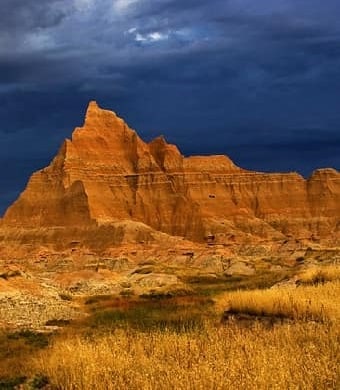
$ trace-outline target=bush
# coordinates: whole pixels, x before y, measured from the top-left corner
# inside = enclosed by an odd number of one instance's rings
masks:
[[[29,388],[33,390],[40,389],[42,389],[49,384],[49,380],[47,376],[42,374],[37,374],[28,382]]]
[[[7,336],[10,339],[20,339],[20,338],[24,339],[27,344],[31,345],[36,348],[42,348],[47,347],[49,343],[47,335],[43,333],[37,332],[35,332],[31,330],[20,330],[20,331],[12,333]]]
[[[17,376],[19,377],[4,379],[6,378],[0,379],[0,389],[3,390],[14,390],[17,388],[26,381],[26,377],[24,376]]]

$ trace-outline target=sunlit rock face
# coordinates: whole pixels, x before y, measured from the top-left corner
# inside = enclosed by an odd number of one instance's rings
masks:
[[[125,221],[134,222],[137,230],[146,225],[154,230],[196,241],[204,241],[226,244],[264,239],[278,240],[287,237],[310,239],[339,237],[340,221],[340,173],[333,169],[322,169],[315,171],[307,181],[297,173],[261,173],[248,171],[238,167],[226,156],[202,156],[184,157],[175,145],[168,144],[162,136],[149,143],[144,142],[126,123],[113,112],[102,109],[94,102],[90,102],[83,126],[75,129],[71,139],[66,139],[50,165],[32,175],[25,190],[4,215],[1,226],[26,228],[73,227],[87,231]],[[112,235],[111,244],[118,240]]]

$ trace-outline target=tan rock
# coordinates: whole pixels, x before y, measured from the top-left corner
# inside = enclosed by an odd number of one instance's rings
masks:
[[[255,274],[255,270],[253,266],[250,266],[250,265],[243,262],[235,262],[225,271],[225,275],[230,276],[236,275],[240,275],[249,276]]]
[[[79,241],[80,245],[96,250],[102,250],[124,242],[146,243],[159,240],[165,242],[170,236],[162,236],[159,232],[213,245],[237,245],[241,243],[255,243],[262,239],[278,241],[290,237],[306,240],[325,239],[336,241],[340,239],[340,173],[334,169],[316,170],[308,180],[295,173],[262,173],[247,171],[238,167],[226,156],[205,156],[183,157],[176,146],[168,144],[162,136],[147,144],[120,118],[113,112],[101,109],[95,102],[91,102],[87,110],[84,125],[74,130],[71,139],[65,140],[57,155],[49,166],[33,174],[22,194],[6,212],[1,224],[0,242],[16,241],[18,245],[42,245],[62,249],[68,246],[70,239]],[[15,239],[8,232],[16,229]]]

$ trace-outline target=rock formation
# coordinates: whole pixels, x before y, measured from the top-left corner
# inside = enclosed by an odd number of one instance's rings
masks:
[[[104,246],[119,244],[129,225],[131,240],[142,241],[157,231],[199,242],[229,245],[235,242],[255,242],[260,239],[279,240],[291,237],[310,240],[339,239],[340,225],[340,173],[333,168],[316,170],[308,180],[296,173],[261,173],[248,171],[238,167],[226,156],[204,156],[184,157],[175,145],[168,144],[162,136],[147,144],[120,118],[113,112],[101,109],[95,102],[91,102],[87,110],[84,126],[74,129],[72,138],[65,140],[58,153],[49,166],[33,174],[22,194],[6,212],[2,221],[2,228],[18,228],[22,231],[39,228],[48,231],[66,229],[70,232],[77,231],[76,238],[82,240],[81,232],[106,232],[107,237]],[[53,242],[54,233],[48,237]]]

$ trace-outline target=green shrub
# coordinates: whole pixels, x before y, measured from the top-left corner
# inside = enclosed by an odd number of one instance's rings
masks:
[[[22,330],[12,333],[7,336],[10,339],[24,339],[27,344],[31,345],[36,348],[43,348],[45,347],[49,344],[48,337],[46,334],[26,329],[27,330]]]
[[[26,377],[24,376],[17,376],[19,377],[11,378],[6,378],[0,379],[0,389],[3,390],[14,390],[16,389],[26,381]]]
[[[42,389],[49,384],[49,380],[47,376],[42,374],[37,374],[28,382],[29,388],[33,390]]]

